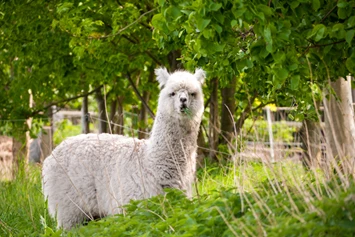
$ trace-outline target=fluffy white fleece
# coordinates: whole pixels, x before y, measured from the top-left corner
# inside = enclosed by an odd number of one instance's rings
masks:
[[[203,103],[202,83],[204,82],[205,72],[201,69],[197,69],[194,74],[184,71],[177,71],[171,75],[164,67],[155,70],[161,89],[156,118],[153,126],[151,136],[147,141],[118,135],[102,134],[85,134],[69,138],[61,143],[44,162],[42,174],[44,195],[48,200],[48,208],[51,215],[57,218],[58,226],[69,229],[85,220],[90,220],[122,212],[121,206],[133,199],[145,199],[163,193],[163,189],[167,187],[180,189],[184,191],[189,198],[192,194],[192,184],[194,179],[196,162],[197,137],[204,108]]]

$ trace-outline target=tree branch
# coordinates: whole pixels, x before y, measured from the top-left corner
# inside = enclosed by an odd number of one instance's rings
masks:
[[[31,117],[43,111],[48,109],[53,106],[56,105],[64,103],[80,98],[90,95],[96,92],[102,88],[103,87],[101,84],[100,86],[89,92],[79,95],[65,99],[55,102],[53,102],[42,108],[34,111],[32,112],[31,113],[29,117]]]
[[[308,52],[310,48],[319,48],[325,46],[333,45],[345,42],[345,40],[342,40],[334,42],[325,44],[321,44],[317,45],[312,43],[314,42],[310,42],[310,45],[306,46],[298,46],[301,48],[306,48],[303,53],[303,55],[307,53]],[[311,45],[312,44],[314,45]]]
[[[345,40],[342,40],[338,41],[325,44],[321,44],[317,45],[315,44],[311,46],[308,46],[308,48],[317,48],[325,46],[333,45],[345,42]]]
[[[322,23],[332,12],[336,9],[337,5],[335,5],[322,19],[320,22]]]
[[[148,112],[153,119],[155,119],[155,116],[153,112],[148,105],[144,99],[139,92],[137,88],[133,82],[129,72],[127,72],[126,76],[132,87],[134,91],[137,96],[141,101],[146,108]]]
[[[141,20],[145,15],[149,14],[154,11],[158,9],[156,8],[154,8],[146,12],[139,16],[137,20],[136,20],[124,27],[119,30],[114,34],[105,35],[100,37],[87,37],[90,39],[102,39],[110,37],[119,35],[120,34],[127,29]]]

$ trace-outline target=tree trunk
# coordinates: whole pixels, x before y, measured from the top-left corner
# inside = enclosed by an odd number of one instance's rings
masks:
[[[320,124],[319,122],[308,120],[307,119],[303,121],[302,126],[300,131],[304,152],[304,156],[302,160],[304,166],[308,168],[312,167],[316,168],[321,167],[322,163],[322,139],[323,137]]]
[[[26,156],[26,147],[25,143],[20,141],[17,139],[13,138],[12,149],[13,158],[12,163],[12,177],[15,178],[18,171],[21,160],[23,160]],[[24,133],[23,139],[24,142],[26,138]]]
[[[211,80],[211,84],[210,88],[211,88],[210,103],[210,107],[209,128],[209,133],[210,153],[209,155],[211,159],[217,161],[216,150],[217,152],[218,146],[219,132],[220,128],[219,123],[218,117],[219,119],[218,108],[218,78],[212,78]]]
[[[117,121],[116,119],[117,126],[115,126],[115,133],[123,135],[124,133],[124,118],[123,101],[124,100],[123,96],[118,96],[117,99]]]
[[[138,137],[139,139],[143,139],[147,137],[147,129],[146,131],[147,125],[147,111],[146,107],[142,104],[140,110],[138,120],[139,118],[138,127],[139,131],[138,133]],[[143,94],[143,100],[147,102],[148,101],[150,96],[150,92],[146,91],[144,91]]]
[[[115,131],[117,116],[116,112],[117,110],[117,99],[115,99],[111,101],[110,106],[109,123],[110,128],[111,126],[110,133],[111,131],[114,135]]]
[[[46,157],[48,157],[51,153],[53,149],[53,131],[51,126],[45,126],[42,128],[41,137],[41,142],[40,146],[41,152],[41,162],[43,162]]]
[[[236,107],[235,97],[236,85],[236,77],[233,77],[229,84],[229,85],[224,88],[221,89],[222,100],[221,111],[221,132],[220,143],[229,144],[233,141],[232,140],[235,136],[234,114]]]
[[[139,127],[138,138],[140,139],[144,139],[148,137],[147,124],[147,109],[142,102],[139,115]],[[155,69],[151,68],[147,84],[153,83],[155,77],[154,70]],[[143,93],[143,99],[147,104],[150,98],[150,91],[146,90],[144,90]]]
[[[86,134],[90,132],[89,126],[90,122],[89,120],[88,103],[88,96],[84,96],[83,98],[82,105],[82,110],[81,108],[82,116],[82,131],[80,131],[84,134]]]
[[[253,106],[252,106],[258,94],[254,93],[253,97],[249,99],[248,98],[248,103],[246,107],[238,119],[235,125],[236,127],[236,133],[239,134],[244,124],[246,119],[249,117],[253,110]],[[255,109],[265,106],[265,104],[261,104]]]
[[[203,128],[202,121],[201,123],[198,135],[197,143],[198,147],[197,152],[197,156],[196,163],[197,161],[197,166],[201,168],[204,167],[203,161],[207,154],[206,153],[206,143]]]
[[[346,79],[340,78],[336,81],[330,83],[335,93],[336,97],[332,94],[328,92],[324,101],[325,127],[327,146],[327,159],[333,162],[334,167],[338,173],[342,171],[348,173],[352,173],[354,170],[355,146],[355,129],[354,114],[352,102],[351,87],[351,76]],[[341,162],[340,170],[336,164],[340,160]]]
[[[101,90],[98,90],[96,93],[96,100],[98,104],[99,123],[99,133],[107,133],[107,122],[105,106],[105,101],[103,96]]]
[[[177,60],[180,58],[181,58],[181,54],[180,50],[173,50],[168,54],[168,58],[170,69],[170,71],[173,72],[178,69],[183,69],[183,65],[180,63],[182,62]]]

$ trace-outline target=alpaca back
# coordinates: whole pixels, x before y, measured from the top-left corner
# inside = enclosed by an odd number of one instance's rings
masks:
[[[148,141],[131,138],[118,135],[100,134],[86,134],[70,138],[66,140],[57,147],[49,157],[45,159],[43,167],[43,191],[45,196],[48,197],[48,208],[51,215],[53,216],[57,215],[59,227],[66,224],[70,229],[73,223],[77,223],[87,219],[91,219],[121,212],[120,206],[127,204],[130,200],[146,198],[156,195],[163,190],[153,186],[154,182],[154,176],[152,171],[147,167],[141,167],[144,151]],[[67,220],[63,220],[62,216],[68,216]],[[69,215],[61,212],[68,212],[73,214]]]

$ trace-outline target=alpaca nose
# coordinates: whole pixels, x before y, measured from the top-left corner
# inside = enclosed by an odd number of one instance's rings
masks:
[[[180,100],[183,104],[184,103],[187,101],[187,98],[185,97],[181,97]]]

